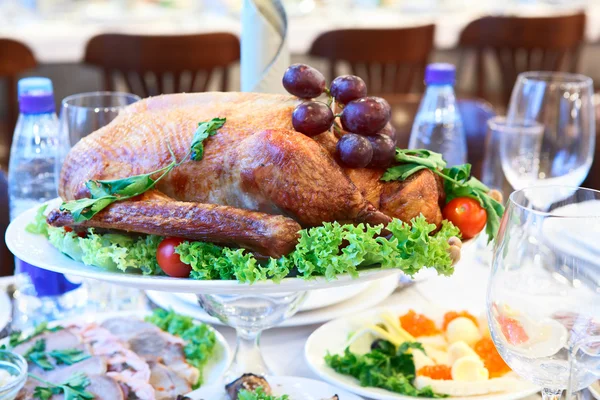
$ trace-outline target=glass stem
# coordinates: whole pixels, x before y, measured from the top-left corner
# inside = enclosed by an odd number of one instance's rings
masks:
[[[263,376],[272,374],[267,366],[262,356],[260,348],[260,339],[261,331],[252,331],[239,328],[235,330],[237,334],[236,348],[232,363],[225,375],[226,380],[230,382],[238,378],[245,373],[251,373]]]
[[[545,400],[561,400],[563,390],[559,389],[554,389],[544,388],[542,391],[542,399]]]

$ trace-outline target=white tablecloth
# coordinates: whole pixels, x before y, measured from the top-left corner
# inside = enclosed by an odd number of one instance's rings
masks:
[[[82,60],[87,41],[94,35],[111,32],[146,34],[185,34],[223,31],[238,34],[242,31],[238,17],[234,15],[197,10],[188,12],[158,12],[139,11],[99,13],[97,8],[92,11],[79,11],[68,14],[43,18],[31,16],[27,17],[3,18],[0,11],[0,36],[25,42],[32,50],[40,63],[76,63]],[[545,5],[534,5],[506,6],[507,2],[466,0],[462,8],[436,9],[435,13],[409,12],[398,7],[373,9],[349,8],[319,8],[304,16],[290,18],[289,45],[292,54],[305,54],[316,37],[323,32],[334,29],[367,27],[374,28],[415,26],[430,23],[436,23],[435,43],[437,48],[446,49],[454,47],[463,28],[474,19],[491,14],[513,14],[527,16],[574,12],[571,8],[553,7]],[[600,4],[596,1],[587,5],[587,41],[596,42],[600,37]]]

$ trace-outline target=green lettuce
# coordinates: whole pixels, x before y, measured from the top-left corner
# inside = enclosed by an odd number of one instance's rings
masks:
[[[237,280],[243,283],[253,283],[269,279],[278,282],[291,274],[307,279],[323,276],[330,281],[338,275],[347,273],[356,277],[361,268],[376,266],[383,269],[397,268],[411,277],[425,266],[434,267],[440,275],[450,276],[454,271],[447,241],[451,236],[460,236],[460,231],[448,221],[444,221],[439,231],[435,232],[436,226],[427,222],[423,216],[415,217],[409,225],[396,218],[385,227],[390,234],[381,236],[383,225],[376,226],[326,223],[322,226],[301,230],[298,244],[293,252],[283,257],[266,261],[258,261],[251,252],[243,249],[234,249],[204,242],[183,242],[175,249],[182,261],[192,267],[190,278],[201,280]],[[83,238],[73,232],[68,232],[63,228],[47,227],[42,210],[32,224],[31,232],[46,234],[55,247],[76,261],[109,269],[153,275],[163,274],[156,260],[156,250],[162,238],[154,235],[129,235],[110,233],[99,234],[91,227]]]
[[[289,400],[289,395],[283,395],[280,397],[278,397],[266,394],[264,389],[259,386],[256,390],[252,392],[245,389],[240,390],[238,394],[238,400]]]
[[[92,265],[112,270],[117,270],[131,272],[136,270],[145,275],[163,274],[156,259],[156,250],[162,238],[154,235],[128,236],[129,235],[111,233],[105,234],[97,234],[93,228],[89,228],[85,237],[79,237],[75,231],[68,232],[63,228],[58,228],[48,226],[48,238],[52,245],[73,259],[88,265]]]

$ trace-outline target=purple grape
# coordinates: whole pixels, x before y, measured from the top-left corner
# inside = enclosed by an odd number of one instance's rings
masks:
[[[367,88],[365,82],[360,77],[352,75],[342,75],[333,80],[330,87],[330,92],[339,104],[346,104],[352,101],[367,96]]]
[[[391,118],[391,109],[388,103],[384,99],[377,97],[365,97],[349,102],[342,111],[340,120],[343,128],[348,131],[364,135],[373,135],[379,132],[388,123]]]
[[[304,99],[311,99],[319,96],[324,92],[326,85],[325,77],[320,72],[314,68],[304,64],[291,64],[284,74],[282,81],[284,88],[291,94]]]
[[[337,145],[336,151],[339,158],[344,165],[350,167],[359,168],[366,167],[371,161],[373,154],[373,150],[370,142],[364,137],[353,133],[349,133],[342,136],[338,142]]]
[[[292,124],[295,130],[311,137],[329,130],[334,120],[334,115],[330,107],[325,103],[314,101],[309,101],[301,104],[296,107],[292,115]]]
[[[371,144],[373,151],[372,159],[369,165],[370,167],[381,168],[386,168],[393,162],[395,154],[395,142],[388,136],[381,133],[376,135],[367,137]]]
[[[383,129],[378,132],[378,134],[382,134],[390,137],[394,142],[395,143],[397,143],[397,133],[395,129],[389,121],[384,127]]]

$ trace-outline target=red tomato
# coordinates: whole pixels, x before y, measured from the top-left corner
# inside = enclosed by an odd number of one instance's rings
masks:
[[[484,208],[482,208],[478,201],[474,199],[466,197],[460,197],[452,200],[443,208],[443,217],[451,222],[461,230],[463,240],[472,238],[482,231],[486,224],[487,218],[487,214]]]
[[[175,253],[175,248],[186,239],[179,238],[164,238],[157,248],[157,261],[162,270],[169,276],[183,278],[189,277],[191,271],[191,267],[180,260],[179,254]]]
[[[87,234],[85,232],[81,231],[82,232],[77,232],[77,236],[81,237],[82,238],[86,238],[87,236]],[[74,229],[68,226],[64,226],[65,233],[66,232],[72,232],[73,230]]]

